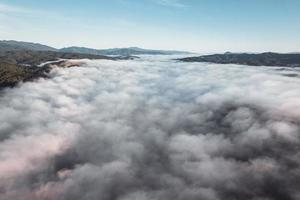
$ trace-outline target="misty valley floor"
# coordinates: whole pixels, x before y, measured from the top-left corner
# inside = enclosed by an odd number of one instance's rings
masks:
[[[85,60],[85,65],[68,69],[56,68],[51,72],[51,78],[24,83],[15,88],[3,90],[0,96],[0,200],[7,200],[116,200],[194,200],[300,200],[300,71],[295,68],[261,67],[178,62],[162,56],[145,56],[140,59],[127,61],[93,60]]]

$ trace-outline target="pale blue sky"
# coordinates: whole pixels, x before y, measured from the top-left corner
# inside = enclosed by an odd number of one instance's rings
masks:
[[[44,43],[56,47],[62,47],[75,45],[97,48],[104,48],[137,46],[145,48],[186,50],[198,52],[218,52],[231,51],[238,52],[242,51],[251,52],[273,51],[282,52],[291,52],[300,51],[300,0],[294,0],[0,0],[0,39],[12,39]]]

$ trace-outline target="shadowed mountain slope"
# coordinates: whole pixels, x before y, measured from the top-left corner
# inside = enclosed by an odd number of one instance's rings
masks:
[[[239,64],[243,65],[260,66],[277,66],[296,67],[300,67],[300,54],[295,53],[285,54],[273,53],[270,52],[266,53],[257,54],[237,53],[229,53],[221,54],[207,55],[195,57],[189,57],[181,59],[179,59],[180,61],[191,62],[206,62],[224,64]]]

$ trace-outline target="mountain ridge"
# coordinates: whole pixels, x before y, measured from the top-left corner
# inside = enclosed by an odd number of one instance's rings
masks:
[[[191,54],[188,52],[183,51],[167,50],[161,50],[145,49],[137,47],[118,48],[100,49],[96,49],[84,47],[71,46],[73,47],[68,47],[60,49],[59,51],[64,52],[81,53],[85,53],[99,55],[121,55],[125,56],[132,55],[141,55],[145,54],[156,55],[166,55],[185,54]]]
[[[1,40],[0,43],[0,51],[10,51],[25,50],[42,51],[57,51],[57,49],[43,44],[37,43],[20,41],[12,40]]]
[[[68,53],[78,53],[82,54],[101,55],[107,56],[108,55],[122,56],[139,55],[147,55],[145,54],[154,55],[165,55],[186,54],[190,54],[190,52],[183,51],[167,50],[161,50],[145,49],[137,47],[117,48],[101,49],[97,49],[85,47],[80,47],[76,46],[66,47],[59,49],[49,46],[38,43],[27,42],[11,40],[1,40],[0,43],[0,52],[3,51],[17,51],[21,50],[44,51],[52,51]]]
[[[255,66],[273,66],[296,67],[300,67],[300,54],[294,53],[290,53],[286,54],[270,52],[258,53],[255,54],[251,53],[231,53],[227,52],[223,54],[202,55],[204,56],[189,57],[178,59],[176,60],[187,62],[204,62],[222,64],[235,64]]]

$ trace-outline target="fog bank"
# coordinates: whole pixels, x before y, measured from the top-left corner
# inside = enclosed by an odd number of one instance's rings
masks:
[[[255,67],[198,63],[182,63],[158,57],[144,57],[140,60],[130,61],[97,61],[85,60],[85,66],[66,69],[54,69],[51,73],[51,78],[20,84],[17,88],[4,90],[0,96],[0,200],[77,200],[153,200],[157,199],[176,200],[239,200],[293,200],[300,199],[300,139],[300,86],[299,71],[292,69],[283,70],[279,68]]]

